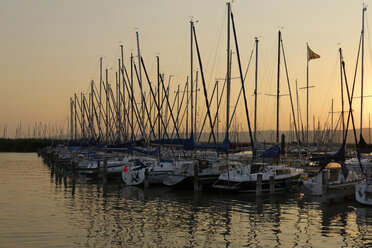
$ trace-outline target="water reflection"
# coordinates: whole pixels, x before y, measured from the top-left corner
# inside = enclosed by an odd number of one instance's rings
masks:
[[[131,187],[115,182],[104,185],[99,181],[90,183],[81,178],[66,174],[44,164],[40,160],[29,158],[22,162],[18,158],[17,162],[13,162],[14,170],[0,165],[0,196],[2,200],[0,204],[0,238],[6,247],[16,246],[15,236],[22,247],[78,246],[89,247],[155,247],[302,247],[357,246],[355,247],[371,246],[372,209],[364,207],[352,201],[344,201],[336,204],[326,205],[315,199],[303,199],[296,191],[277,195],[266,195],[262,197],[241,194],[233,195],[225,195],[203,192],[197,193],[187,190],[175,190],[165,187],[153,187],[147,188]],[[13,197],[8,193],[18,189],[11,183],[17,180],[22,182],[22,189],[16,192],[17,197]],[[32,172],[21,174],[18,171],[27,161]],[[23,223],[38,223],[37,230],[28,231]],[[25,209],[32,209],[31,214],[25,215]],[[31,235],[34,237],[30,243]]]
[[[225,195],[202,193],[196,193],[185,190],[175,190],[164,187],[153,187],[146,189],[132,186],[91,184],[77,184],[79,190],[75,190],[76,184],[71,179],[67,188],[76,193],[77,204],[68,206],[72,210],[79,209],[86,220],[85,227],[87,231],[86,239],[90,241],[86,245],[101,245],[124,244],[128,246],[202,246],[206,247],[225,246],[252,246],[289,247],[308,246],[325,247],[330,240],[338,246],[346,246],[352,242],[363,241],[354,237],[359,235],[355,221],[355,208],[354,204],[344,203],[333,205],[325,205],[318,202],[301,202],[295,193],[272,196],[257,197],[250,195]],[[367,210],[366,216],[372,216]],[[363,235],[368,237],[368,231]]]

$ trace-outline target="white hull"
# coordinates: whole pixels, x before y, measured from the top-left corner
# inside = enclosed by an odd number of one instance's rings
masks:
[[[355,194],[355,186],[360,182],[360,178],[354,171],[350,170],[344,173],[340,164],[338,163],[330,163],[326,166],[326,170],[327,171],[323,170],[314,177],[311,178],[304,181],[302,186],[302,190],[306,195],[319,196],[323,196],[323,192],[326,192],[327,198],[332,199],[341,198],[351,196]],[[323,188],[323,173],[326,172],[327,185],[324,185],[324,191]]]
[[[256,192],[256,186],[258,175],[262,175],[262,192],[269,192],[270,190],[269,181],[270,183],[270,177],[273,176],[275,184],[275,191],[285,190],[292,186],[292,183],[297,184],[303,171],[303,169],[288,167],[280,165],[276,166],[268,166],[262,163],[258,163],[251,165],[247,165],[241,168],[235,169],[220,175],[217,182],[212,186],[216,188],[229,191],[235,191],[252,193]]]
[[[368,179],[367,181],[366,179],[356,185],[355,190],[355,197],[358,202],[362,204],[372,206],[372,179]]]
[[[194,177],[194,170],[195,170],[194,166],[199,163],[199,167],[198,176],[200,181],[203,181],[203,184],[210,184],[214,182],[222,172],[226,170],[226,166],[224,161],[217,161],[213,159],[199,159],[197,160],[183,160],[175,161],[171,173],[164,179],[163,183],[168,186],[175,186],[181,184],[187,187],[191,184]],[[229,161],[231,166],[239,164],[240,167],[240,163],[231,161]]]
[[[132,171],[122,172],[122,178],[126,185],[131,186],[135,186],[143,184],[145,181],[145,170],[144,168],[136,171]],[[168,175],[169,171],[149,171],[149,184],[159,184],[163,183],[163,181]]]
[[[148,171],[148,183],[151,184],[162,184],[164,179],[168,176],[172,169],[172,164],[168,162],[162,163],[155,162],[151,162],[146,166],[141,166],[143,167],[136,166],[132,166],[127,168],[127,170],[123,170],[122,173],[122,178],[126,185],[129,185],[134,186],[143,184],[145,181],[145,174],[146,168]]]
[[[328,185],[327,192],[327,193],[341,198],[342,197],[352,196],[355,192],[355,186],[357,185],[358,181],[351,181],[353,182],[348,182],[332,184]],[[323,195],[322,184],[320,183],[305,183],[305,181],[302,187],[304,193],[309,195],[316,196],[321,196]]]

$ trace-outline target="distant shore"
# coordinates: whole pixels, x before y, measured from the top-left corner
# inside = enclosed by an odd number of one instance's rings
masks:
[[[0,138],[0,152],[37,152],[38,149],[43,148],[52,144],[57,141],[56,140],[50,139],[34,139],[30,138],[18,139],[10,139]]]

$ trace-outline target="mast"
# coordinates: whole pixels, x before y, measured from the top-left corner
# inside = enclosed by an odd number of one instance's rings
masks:
[[[187,75],[186,88],[186,129],[185,134],[186,132],[186,136],[185,138],[189,137],[188,136],[188,131],[189,115],[189,78]]]
[[[193,26],[194,24],[192,19],[190,22],[190,53],[190,76],[191,88],[190,86],[191,92],[191,119],[190,117],[191,123],[191,134],[192,136],[194,132],[193,131],[194,126],[193,123],[193,103],[193,41],[192,34]]]
[[[218,85],[218,81],[217,79],[215,84],[216,84],[217,95],[216,100],[217,101],[216,106],[217,111],[216,112],[216,126],[217,132],[216,130],[217,143],[219,140],[219,124],[218,126],[219,120],[218,112],[219,100],[219,94]]]
[[[118,140],[120,143],[121,139],[122,123],[121,118],[121,86],[120,88],[121,83],[121,79],[120,74],[116,73],[117,80],[117,84],[116,88],[117,92],[117,100],[116,98],[117,104],[117,112],[118,130]],[[121,59],[118,59],[118,70],[120,73],[121,63]]]
[[[119,73],[119,77],[123,76],[123,92],[122,96],[123,110],[123,135],[125,142],[127,138],[127,119],[125,115],[126,111],[125,100],[124,80],[125,81],[124,77],[124,73]],[[124,71],[124,62],[123,49],[123,45],[120,45],[121,51],[121,65],[119,70],[122,71]],[[120,77],[119,80],[120,82]]]
[[[75,115],[74,117],[75,121],[74,125],[75,124],[74,128],[75,132],[75,141],[77,141],[77,108],[76,110],[77,106],[77,96],[75,92],[74,97],[75,98],[74,105],[74,111]]]
[[[106,69],[106,92],[105,90],[106,94],[106,143],[108,143],[109,135],[109,92],[108,75],[108,69]]]
[[[341,102],[342,108],[341,112],[342,126],[342,137],[344,137],[345,133],[345,129],[344,112],[344,108],[343,85],[342,68],[342,50],[343,49],[339,48],[340,58],[340,65],[341,81]]]
[[[143,104],[144,106],[144,97],[143,90],[141,68],[141,56],[140,52],[139,37],[138,31],[136,32],[137,44],[138,57],[139,75],[139,81],[141,96],[141,107],[142,115],[140,119],[141,119],[141,123],[143,132],[142,138],[144,138],[145,135],[144,124],[145,113],[144,112],[145,110]]]
[[[333,122],[334,124],[333,119],[333,113],[334,115],[333,106],[333,99],[332,97],[331,110],[331,132],[332,134],[334,129],[333,128]],[[332,136],[333,138],[333,135]]]
[[[259,41],[257,37],[255,39],[256,53],[255,70],[255,91],[254,89],[255,101],[254,118],[254,142],[257,142],[256,131],[257,133],[257,82],[258,76],[257,78],[258,70],[258,43]]]
[[[102,57],[100,57],[100,81],[99,86],[100,84],[99,100],[99,109],[98,126],[101,131],[101,126],[102,110],[102,102],[101,98],[102,92],[102,82],[103,84],[102,79]],[[99,138],[101,139],[104,137]]]
[[[71,117],[70,122],[70,137],[72,141],[73,139],[73,133],[74,129],[73,127],[74,123],[73,119],[74,111],[74,103],[71,97],[70,99],[70,119]],[[3,139],[4,137],[5,139],[5,134],[4,135]],[[4,131],[5,132],[5,128]]]
[[[83,93],[80,94],[80,97],[81,101],[80,99],[81,106],[80,104],[81,108],[80,107],[81,114],[81,122],[82,134],[82,138],[85,142],[85,110],[84,105],[85,101],[85,97]]]
[[[277,126],[276,135],[276,141],[278,145],[279,143],[279,109],[280,85],[280,48],[281,36],[281,32],[279,29],[278,34],[278,59],[277,76],[277,123],[276,128]]]
[[[198,71],[196,71],[195,86],[195,111],[194,126],[194,137],[196,136],[197,130],[197,105],[198,107],[197,102],[197,97],[198,93],[197,95],[198,89]]]
[[[227,85],[227,95],[226,102],[227,100],[226,109],[226,136],[227,142],[229,139],[229,121],[230,115],[229,111],[230,107],[230,96],[231,84],[230,58],[230,23],[231,7],[231,3],[229,2],[227,3],[228,9],[228,13],[227,18],[228,16],[227,27]]]
[[[133,74],[133,60],[134,58],[132,52],[131,55],[130,61],[131,65],[131,77],[130,82],[131,96],[131,116],[132,130],[131,139],[134,140],[135,140],[134,127],[134,91]]]
[[[180,90],[180,86],[178,83],[177,90],[177,114],[176,121],[177,125],[179,125],[179,121],[180,107],[180,96],[179,94]]]
[[[309,115],[309,60],[307,57],[307,65],[306,82],[306,98],[307,102],[306,107],[307,107],[306,116],[306,143],[308,146],[309,140],[309,129],[308,131],[309,121],[308,119]]]
[[[159,56],[157,56],[157,78],[158,90],[157,94],[158,100],[157,110],[158,114],[158,139],[161,139],[161,122],[160,117],[161,119],[160,106],[160,69],[159,60]]]
[[[94,93],[94,82],[92,79],[91,84],[91,88],[90,101],[91,99],[90,104],[90,125],[92,138],[94,138],[95,134],[94,136],[94,97],[93,99]]]
[[[366,8],[363,3],[362,20],[362,30],[361,35],[362,37],[361,46],[362,51],[361,56],[361,104],[360,123],[360,137],[362,137],[362,127],[363,129],[362,123],[363,117],[362,119],[363,111],[363,92],[364,74],[364,17],[365,11],[368,9]]]

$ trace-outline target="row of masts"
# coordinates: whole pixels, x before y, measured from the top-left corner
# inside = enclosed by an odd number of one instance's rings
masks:
[[[254,120],[252,133],[249,115],[245,85],[233,15],[230,2],[228,3],[227,34],[227,52],[226,75],[222,91],[219,91],[217,80],[211,96],[208,95],[195,28],[194,21],[190,20],[190,72],[183,89],[178,85],[175,95],[171,100],[170,83],[171,75],[167,86],[165,82],[165,75],[160,73],[160,60],[157,56],[157,73],[156,77],[157,87],[150,79],[140,49],[139,35],[136,31],[137,47],[137,58],[130,54],[130,66],[124,65],[124,55],[123,46],[121,46],[121,57],[118,61],[118,70],[115,74],[115,87],[110,86],[108,69],[105,70],[105,78],[102,66],[102,57],[100,61],[100,70],[99,91],[95,82],[91,81],[91,89],[89,94],[74,95],[70,100],[70,139],[75,140],[93,140],[106,143],[119,143],[133,141],[139,139],[150,141],[156,139],[189,138],[190,136],[199,142],[202,135],[210,137],[204,141],[219,143],[219,114],[222,96],[226,93],[225,132],[225,139],[229,140],[230,127],[235,113],[235,108],[231,116],[230,109],[230,104],[232,52],[230,40],[232,26],[241,84],[241,92],[243,96],[246,120],[252,146],[257,143],[258,77],[258,46],[259,40],[255,38]],[[293,129],[296,143],[299,147],[302,139],[305,144],[310,144],[309,125],[309,88],[314,87],[309,85],[309,58],[307,62],[306,99],[307,103],[306,118],[306,135],[302,135],[304,130],[300,116],[297,81],[296,79],[297,112],[294,105],[281,33],[279,30],[278,35],[278,45],[276,110],[276,143],[280,142],[279,110],[281,96],[280,91],[280,76],[281,62],[283,58],[291,106],[290,124]],[[199,116],[197,96],[199,89],[204,95],[206,111],[205,116]],[[340,121],[340,128],[344,137],[345,132],[343,88],[343,77],[341,71],[341,94],[342,106]],[[361,95],[363,96],[364,31],[364,12],[367,8],[363,8],[362,49],[362,72]],[[194,64],[194,49],[196,49],[200,70],[195,73]],[[216,111],[213,118],[211,111],[212,99],[216,97]],[[333,119],[334,110],[332,102],[331,112],[332,120],[329,132],[334,132]],[[135,88],[139,87],[140,95],[140,102],[136,100]],[[319,127],[318,123],[318,131],[312,131],[319,133],[313,139],[320,140]],[[202,82],[202,87],[198,89],[198,75]],[[144,92],[144,85],[147,81],[149,92]],[[363,110],[363,97],[361,97],[361,113]],[[362,136],[362,113],[360,133]],[[342,61],[342,55],[340,50],[340,66]]]

